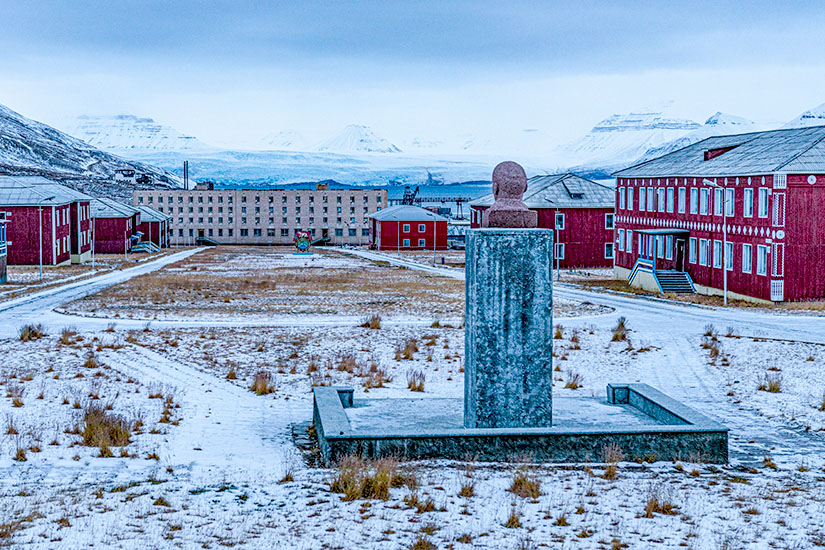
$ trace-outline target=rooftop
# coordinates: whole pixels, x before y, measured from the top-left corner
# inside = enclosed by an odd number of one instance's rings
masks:
[[[145,206],[134,206],[141,214],[140,218],[141,222],[159,222],[171,219],[171,217],[151,207]]]
[[[711,137],[668,154],[616,172],[613,176],[623,178],[646,177],[725,177],[747,175],[768,174],[776,172],[791,173],[825,173],[825,125],[723,136]]]
[[[441,216],[423,208],[417,206],[407,205],[396,205],[381,210],[370,215],[369,217],[381,221],[396,221],[403,222],[410,221],[414,222],[421,221],[448,221],[446,217]]]
[[[553,175],[537,176],[528,179],[528,188],[524,194],[523,199],[528,208],[534,209],[551,208],[614,208],[614,189],[571,173]],[[469,202],[471,206],[491,206],[495,200],[491,193]]]
[[[96,198],[91,200],[91,208],[92,218],[121,218],[130,217],[140,211],[134,207],[106,198]]]
[[[91,201],[92,197],[68,187],[56,183],[50,180],[36,176],[0,176],[0,206],[52,206],[69,204],[80,201]]]

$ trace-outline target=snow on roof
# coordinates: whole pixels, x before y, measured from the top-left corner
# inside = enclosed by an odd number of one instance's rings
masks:
[[[614,176],[623,178],[673,176],[678,177],[723,177],[772,173],[776,172],[795,173],[824,173],[825,167],[825,126],[808,127],[711,137],[668,154],[616,172]],[[717,151],[721,153],[707,160],[704,154],[708,151]]]
[[[135,208],[140,211],[141,215],[140,218],[141,222],[159,222],[171,219],[171,217],[151,207],[145,206],[135,206]]]
[[[528,208],[534,209],[551,208],[613,208],[615,192],[613,188],[592,181],[571,173],[537,176],[528,179],[528,187],[523,199]],[[488,194],[470,202],[470,206],[491,206],[494,201],[493,194]]]
[[[411,205],[395,205],[376,212],[367,217],[382,221],[397,221],[401,222],[408,221],[414,222],[421,221],[447,221],[447,218],[420,207]]]
[[[80,201],[92,201],[91,197],[75,190],[38,176],[0,176],[0,205],[7,206],[49,206],[69,204]]]
[[[91,200],[91,208],[92,218],[119,218],[130,217],[139,212],[136,208],[107,198],[96,198]]]

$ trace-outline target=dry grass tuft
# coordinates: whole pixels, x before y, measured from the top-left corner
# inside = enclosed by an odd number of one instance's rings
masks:
[[[573,370],[567,370],[567,379],[564,387],[567,389],[571,389],[575,390],[580,388],[583,384],[583,380],[581,375],[572,371]]]
[[[520,523],[521,513],[516,509],[518,508],[513,507],[509,516],[507,520],[503,525],[504,527],[509,528],[521,528],[522,526],[521,521]]]
[[[42,338],[46,335],[41,324],[27,324],[19,329],[19,339],[24,342],[32,341],[37,340]]]
[[[401,350],[401,357],[406,360],[411,360],[414,358],[414,354],[418,352],[419,350],[418,344],[416,339],[412,338],[405,341],[403,347]]]
[[[86,356],[86,358],[83,364],[83,367],[92,369],[99,368],[100,366],[96,359],[93,351],[90,349]]]
[[[508,491],[522,498],[538,499],[541,494],[540,488],[541,484],[539,480],[532,476],[526,468],[520,468],[515,474],[512,481],[511,486]]]
[[[609,480],[615,480],[618,476],[618,463],[624,461],[625,457],[624,453],[616,443],[611,443],[603,447],[602,453],[604,462],[608,464],[603,475],[604,479]]]
[[[370,315],[372,316],[364,318],[360,326],[363,328],[367,328],[376,330],[381,328],[381,320],[382,320],[381,316],[377,314]]]
[[[397,460],[386,458],[374,460],[366,460],[356,456],[351,456],[343,459],[338,466],[338,471],[330,486],[330,491],[343,494],[342,500],[347,501],[362,499],[371,499],[388,500],[390,495],[389,489],[406,486],[413,490],[417,485],[417,479],[414,473],[401,471]]]
[[[564,327],[561,325],[556,325],[554,328],[554,334],[553,338],[556,339],[563,339],[563,333]]]
[[[644,512],[641,517],[648,518],[653,518],[655,514],[670,515],[676,515],[678,512],[678,507],[672,503],[661,487],[656,487],[651,489],[650,493],[646,502]]]
[[[424,385],[426,377],[423,371],[415,369],[411,369],[407,374],[408,387],[411,391],[416,392],[424,392]]]
[[[436,550],[437,546],[433,543],[426,537],[420,534],[410,547],[409,546],[410,550]]]
[[[475,482],[471,481],[467,481],[462,483],[459,491],[458,496],[466,498],[472,498],[474,495]]]
[[[237,375],[235,370],[234,367],[231,367],[227,374],[225,378],[228,380],[235,380],[237,379]]]
[[[132,424],[122,417],[108,412],[105,406],[91,403],[85,407],[83,426],[76,429],[82,437],[82,445],[99,447],[101,456],[112,456],[109,446],[124,447],[130,443],[131,432],[133,428]]]
[[[59,338],[59,344],[69,346],[74,344],[78,341],[77,338],[77,330],[73,327],[66,327],[62,329],[61,334]]]
[[[781,375],[768,375],[766,374],[761,380],[756,390],[772,393],[780,393],[782,386],[782,379]]]
[[[273,383],[272,375],[266,371],[258,371],[255,375],[252,383],[250,387],[251,390],[258,395],[267,395],[272,393],[275,391],[275,387]]]
[[[626,317],[622,316],[617,319],[617,325],[613,328],[611,342],[627,341],[627,322]]]

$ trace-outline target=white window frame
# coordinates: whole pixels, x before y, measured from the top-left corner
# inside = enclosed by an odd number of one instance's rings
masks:
[[[561,212],[557,212],[555,215],[555,229],[558,230],[564,230],[565,228],[565,214]],[[561,223],[558,222],[561,221]]]
[[[562,260],[565,259],[565,243],[556,243],[555,245],[555,249],[556,259]]]
[[[402,242],[402,247],[407,248],[411,247],[410,246],[410,240],[408,239],[403,239]]]
[[[711,195],[709,187],[700,189],[699,212],[700,215],[707,215],[709,212],[710,195]]]
[[[753,267],[753,244],[743,243],[742,246],[742,272],[748,274],[752,273]]]
[[[768,218],[770,213],[769,206],[769,189],[766,187],[759,187],[758,190],[758,206],[757,204],[759,218]]]
[[[678,187],[678,213],[682,213],[682,214],[686,212],[686,187]]]
[[[613,230],[615,227],[615,218],[613,213],[606,213],[605,216],[605,229],[608,230]]]
[[[769,248],[765,245],[757,245],[757,255],[756,270],[756,274],[762,276],[767,276],[768,260],[768,254]]]
[[[634,188],[632,187],[628,187],[627,190],[627,200],[626,204],[627,206],[627,210],[632,211],[633,211],[634,207],[633,203],[634,197]]]
[[[409,233],[410,231],[410,224],[403,224],[402,227],[402,233]]]
[[[666,190],[666,210],[669,214],[674,212],[674,188],[668,187]]]
[[[718,187],[714,188],[713,199],[713,216],[723,216],[723,189]]]
[[[644,212],[647,210],[646,203],[646,196],[647,198],[646,192],[644,187],[640,187],[639,200],[639,208],[640,212]]]
[[[664,247],[665,240],[663,235],[657,235],[654,240],[655,242],[656,253],[656,257],[660,259],[664,259],[664,251],[665,245]]]
[[[725,253],[724,258],[726,265],[726,271],[733,271],[735,250],[734,243],[729,241],[725,242]]]
[[[657,188],[656,194],[657,196],[657,212],[665,212],[666,208],[666,192],[665,188]]]
[[[689,240],[689,263],[693,264],[697,264],[697,238],[691,237]]]
[[[690,189],[690,214],[698,214],[699,194],[699,188],[694,187]]]
[[[753,217],[754,210],[753,206],[754,196],[754,192],[752,188],[745,188],[743,191],[743,217],[749,218]]]
[[[418,246],[423,248],[426,247],[426,239],[424,238],[419,238],[418,241]]]
[[[655,209],[654,188],[649,186],[647,189],[647,194],[648,212],[654,212],[657,210]]]
[[[723,248],[722,245],[722,241],[718,240],[713,240],[713,245],[712,249],[713,253],[712,258],[712,264],[714,268],[722,269],[722,252]]]
[[[644,245],[644,234],[639,233],[638,238],[638,255],[641,257],[643,255]]]
[[[699,239],[699,256],[698,261],[699,265],[704,266],[708,266],[709,239]]]
[[[604,248],[604,258],[607,259],[613,259],[614,257],[614,253],[615,249],[614,247],[614,243],[610,242],[611,243],[605,243]],[[608,252],[609,249],[609,254]]]
[[[633,237],[633,230],[628,229],[626,233],[626,242],[625,251],[628,253],[632,253]]]
[[[621,209],[625,209],[626,199],[626,191],[625,187],[620,187],[619,190],[618,203],[619,201],[618,208]]]
[[[418,232],[421,233],[425,233],[426,231],[426,224],[422,223],[418,224]]]
[[[735,188],[725,188],[725,217],[731,217],[735,215]]]
[[[666,238],[665,253],[665,257],[668,261],[673,259],[673,255],[674,239],[673,235],[667,235]]]
[[[620,228],[617,231],[617,247],[619,251],[624,251],[625,247],[625,230]]]

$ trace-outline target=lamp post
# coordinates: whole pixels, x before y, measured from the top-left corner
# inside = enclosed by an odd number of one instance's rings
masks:
[[[727,197],[726,188],[706,178],[703,178],[702,183],[711,187],[721,189],[722,191],[723,229],[723,248],[722,252],[723,288],[723,305],[726,307],[728,303],[727,280]]]

